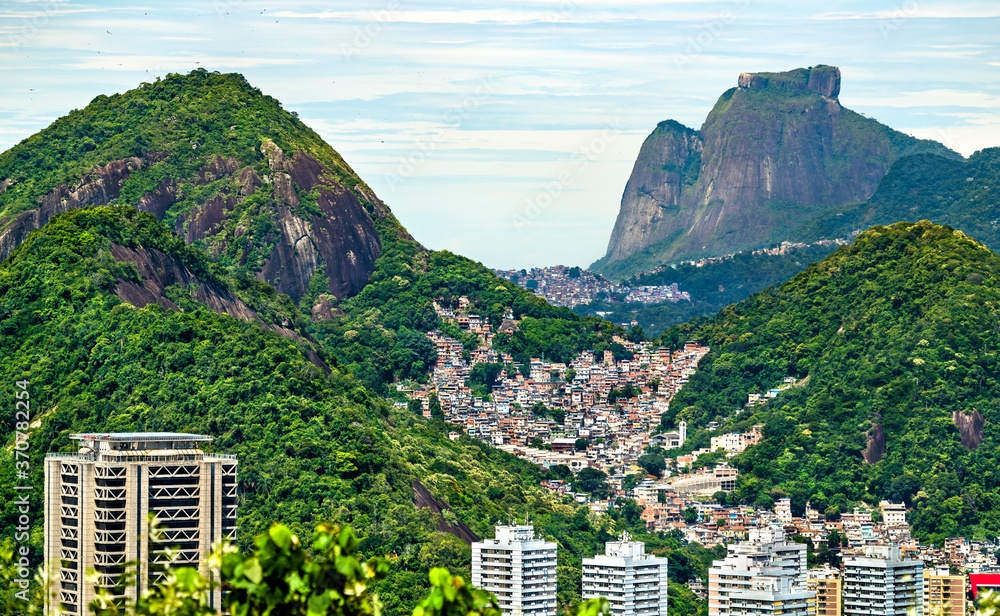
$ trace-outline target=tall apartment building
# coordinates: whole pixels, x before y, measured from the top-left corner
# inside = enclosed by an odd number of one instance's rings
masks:
[[[841,616],[843,608],[842,595],[842,580],[839,569],[828,567],[822,567],[808,570],[807,583],[807,590],[815,594],[813,601],[815,616]]]
[[[54,577],[56,598],[46,597],[46,613],[61,616],[86,616],[97,589],[84,581],[87,569],[93,569],[100,575],[96,587],[117,588],[123,574],[135,575],[132,585],[124,591],[135,600],[168,567],[194,567],[218,579],[216,572],[209,571],[206,557],[217,540],[236,538],[237,461],[234,455],[212,454],[199,447],[212,439],[208,436],[173,433],[72,434],[81,446],[76,454],[52,453],[45,456],[44,561]],[[158,539],[150,539],[148,516],[153,514],[162,533]],[[210,597],[210,606],[221,607],[221,592],[217,588]],[[134,571],[126,568],[126,563],[137,563]],[[171,562],[167,549],[177,551]]]
[[[867,546],[863,556],[845,557],[843,578],[844,616],[922,616],[922,561],[902,558],[900,546]]]
[[[770,564],[783,570],[794,577],[797,584],[805,588],[807,576],[807,546],[786,539],[784,529],[776,527],[750,528],[747,540],[727,546],[727,555],[764,553],[770,556]]]
[[[925,571],[923,578],[923,595],[922,606],[924,616],[964,616],[968,607],[966,591],[966,578],[964,574],[952,575],[948,568]]]
[[[495,594],[504,613],[514,616],[556,616],[556,584],[557,544],[536,538],[532,525],[496,526],[494,538],[472,544],[472,585]]]
[[[889,501],[884,500],[879,503],[884,524],[888,526],[907,526],[906,515],[906,508],[904,503],[892,503]]]
[[[774,576],[764,575],[756,577],[748,588],[735,591],[730,595],[728,613],[733,615],[750,616],[815,616],[813,604],[814,594],[797,585],[793,577],[783,574]]]
[[[617,616],[666,616],[668,603],[668,559],[645,553],[645,543],[630,541],[629,533],[624,533],[620,541],[606,543],[605,554],[582,560],[582,599],[605,597],[610,601],[612,615]]]
[[[732,616],[731,597],[736,593],[753,588],[755,580],[762,577],[777,578],[788,578],[791,590],[806,592],[806,546],[785,540],[784,530],[778,528],[759,528],[751,530],[749,540],[728,546],[726,558],[715,562],[709,571],[708,616]],[[777,582],[777,592],[781,592],[784,587],[781,582]]]

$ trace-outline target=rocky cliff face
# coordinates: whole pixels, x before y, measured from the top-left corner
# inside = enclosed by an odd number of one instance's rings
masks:
[[[0,156],[0,260],[4,259],[33,232],[55,216],[74,208],[120,204],[133,206],[165,222],[188,243],[205,250],[227,268],[263,280],[300,303],[307,314],[316,303],[323,305],[322,315],[335,314],[337,301],[356,294],[366,285],[382,250],[377,221],[404,240],[413,241],[389,210],[329,145],[291,114],[240,76],[195,71],[186,76],[174,75],[120,95],[96,97],[85,109],[73,112]],[[78,173],[78,180],[64,182]]]
[[[132,263],[141,277],[141,284],[131,280],[119,280],[113,292],[122,300],[140,308],[150,304],[157,304],[169,310],[180,311],[179,307],[167,297],[166,289],[172,285],[181,285],[190,291],[192,298],[215,312],[254,323],[264,329],[275,332],[292,340],[301,341],[302,337],[291,328],[291,323],[265,323],[258,314],[243,301],[228,290],[208,281],[201,280],[194,274],[177,258],[155,249],[135,248],[112,244],[111,253],[116,261]],[[311,362],[328,373],[330,369],[314,351],[309,350],[308,354]]]
[[[261,178],[252,167],[234,158],[209,157],[193,178],[163,180],[155,189],[144,194],[133,205],[162,219],[183,199],[185,192],[223,180],[229,180],[218,191],[175,218],[174,230],[189,243],[200,243],[217,257],[232,248],[232,242],[251,230],[234,217],[246,199],[267,186],[267,193],[256,207],[268,211],[275,228],[260,240],[271,244],[271,250],[256,276],[297,301],[303,296],[313,275],[324,265],[328,293],[340,299],[357,293],[367,282],[381,249],[373,218],[390,212],[371,191],[351,190],[342,185],[333,173],[317,160],[302,151],[289,158],[273,142],[265,141],[261,147],[274,173]],[[118,199],[122,188],[133,172],[154,166],[159,157],[153,155],[113,161],[95,169],[72,186],[62,184],[40,199],[38,208],[21,213],[0,230],[0,262],[7,257],[27,236],[57,214],[80,207],[106,205]],[[317,210],[303,216],[292,212],[301,206],[297,194],[315,191]],[[247,263],[249,248],[236,258],[243,264]],[[361,200],[373,205],[371,215]]]
[[[953,411],[953,421],[960,432],[962,445],[969,451],[975,451],[984,440],[984,431],[985,419],[981,413],[974,407],[971,412],[965,412]]]
[[[643,145],[623,195],[620,212],[604,259],[592,266],[605,275],[618,276],[670,261],[726,254],[782,239],[793,228],[825,209],[869,199],[896,157],[925,150],[952,153],[938,143],[916,140],[842,107],[838,100],[841,79],[839,68],[822,66],[783,73],[742,73],[737,86],[722,95],[698,132],[672,122],[661,123]]]
[[[147,166],[149,162],[146,158],[131,157],[126,159],[117,160],[96,168],[72,186],[64,184],[56,188],[40,199],[37,208],[20,214],[4,227],[0,228],[0,262],[6,259],[14,249],[24,241],[31,232],[43,226],[54,216],[72,209],[95,205],[105,205],[118,197],[122,186],[132,172]],[[4,190],[12,183],[9,178],[0,182]]]
[[[616,261],[664,238],[663,233],[671,227],[667,221],[678,213],[684,189],[690,189],[699,169],[703,144],[697,132],[674,121],[666,121],[659,124],[643,144],[629,180],[609,246],[609,252]]]

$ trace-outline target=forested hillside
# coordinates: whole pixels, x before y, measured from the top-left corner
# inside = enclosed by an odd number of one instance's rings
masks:
[[[634,504],[603,518],[540,488],[541,469],[467,437],[448,439],[452,427],[394,406],[384,398],[397,378],[424,379],[437,356],[424,332],[446,326],[433,312],[432,301],[452,306],[462,295],[495,326],[508,314],[521,320],[517,333],[498,336],[497,344],[520,360],[542,355],[565,359],[585,348],[623,350],[611,341],[621,330],[600,319],[579,317],[495,276],[480,264],[451,253],[428,251],[413,238],[333,150],[276,102],[238,76],[195,71],[92,102],[0,156],[0,376],[6,384],[28,380],[31,399],[31,481],[40,486],[44,452],[70,449],[69,434],[90,431],[186,431],[213,435],[215,448],[240,456],[240,531],[242,547],[275,520],[306,536],[318,521],[352,524],[364,555],[387,555],[393,567],[377,589],[389,615],[409,613],[426,591],[429,568],[442,565],[468,577],[470,547],[458,537],[489,536],[497,521],[529,516],[543,535],[560,543],[559,602],[567,610],[580,599],[580,560],[602,551],[603,543],[627,528],[642,534],[644,525]],[[703,575],[712,553],[674,538],[644,535],[651,551],[672,556],[672,581]],[[3,535],[12,534],[17,511],[12,505],[15,463],[8,447],[0,458]],[[685,587],[673,588],[672,609],[694,615],[703,607]],[[355,238],[331,232],[345,216],[368,230]],[[41,515],[32,521],[33,564],[41,560]],[[13,414],[2,424],[5,443],[14,441]],[[374,247],[367,265],[357,250]],[[477,341],[456,331],[470,350]],[[34,494],[33,511],[42,511],[40,495]]]
[[[155,215],[189,244],[203,250],[230,274],[267,282],[298,306],[304,326],[374,392],[387,393],[387,384],[398,378],[423,379],[435,357],[424,332],[441,326],[431,301],[453,302],[465,294],[475,309],[497,325],[506,312],[531,318],[513,340],[501,339],[501,346],[522,360],[532,356],[565,357],[596,345],[609,349],[614,328],[597,318],[583,319],[499,278],[478,263],[451,253],[429,251],[412,238],[390,211],[335,150],[276,100],[249,84],[242,75],[211,73],[201,68],[186,75],[173,74],[124,93],[98,97],[0,155],[0,260],[56,214],[81,207],[124,204]]]
[[[697,337],[712,348],[697,372],[674,399],[662,422],[666,428],[683,419],[698,429],[686,448],[707,445],[706,423],[727,418],[721,431],[739,430],[763,423],[764,440],[733,459],[741,473],[738,489],[730,496],[734,501],[767,503],[786,494],[792,498],[793,510],[801,512],[807,501],[833,515],[858,501],[888,498],[913,506],[911,522],[917,535],[937,542],[948,536],[994,536],[1000,532],[1000,474],[994,462],[1000,454],[997,427],[1000,416],[1000,367],[996,350],[1000,344],[1000,257],[958,231],[924,221],[874,228],[792,279],[727,308],[697,328],[679,326],[664,337]],[[747,407],[748,394],[779,386],[786,375],[796,378],[797,384],[763,406]]]
[[[305,536],[318,520],[351,524],[358,533],[364,554],[391,556],[392,573],[377,589],[390,615],[408,613],[427,588],[427,570],[442,565],[468,576],[470,548],[454,535],[436,531],[463,528],[481,537],[491,534],[492,524],[513,515],[530,516],[541,532],[560,542],[559,597],[563,607],[579,600],[580,560],[599,551],[603,542],[627,527],[641,533],[643,524],[634,505],[610,518],[597,519],[587,508],[557,499],[537,485],[543,476],[537,467],[466,437],[456,442],[446,438],[451,427],[395,408],[369,390],[307,335],[294,305],[262,283],[231,277],[205,254],[187,246],[152,217],[125,206],[78,209],[54,218],[0,266],[0,378],[7,384],[28,379],[34,413],[38,413],[30,442],[32,482],[41,486],[44,452],[70,449],[69,433],[96,431],[187,431],[214,435],[214,447],[240,456],[240,535],[244,544],[278,520]],[[135,255],[155,256],[189,274],[183,283],[169,284],[161,293],[175,308],[153,301],[140,308],[120,298],[145,282],[138,273],[146,263],[128,260]],[[675,580],[703,574],[711,554],[669,538],[645,537],[654,551],[672,554]],[[14,459],[7,449],[0,460],[3,528],[12,533],[18,513],[13,503]],[[442,515],[414,506],[414,485],[419,481],[444,508]],[[699,603],[678,586],[674,605],[681,614],[695,614]],[[40,515],[31,526],[36,562],[41,553]],[[3,423],[4,442],[12,442],[13,416]],[[218,311],[236,306],[243,310],[240,319]],[[34,492],[33,510],[42,511],[41,494]]]

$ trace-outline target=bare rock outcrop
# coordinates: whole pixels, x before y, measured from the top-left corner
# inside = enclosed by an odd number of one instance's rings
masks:
[[[876,464],[883,458],[886,452],[886,441],[884,431],[880,421],[880,417],[876,416],[876,422],[869,431],[867,435],[867,444],[865,449],[862,454],[865,461],[869,464]]]
[[[953,411],[953,421],[961,435],[961,443],[968,451],[975,451],[984,439],[984,432],[985,420],[982,414],[975,407],[969,412]]]
[[[179,185],[173,180],[163,180],[155,190],[147,193],[140,198],[135,207],[141,211],[151,213],[159,219],[162,219],[172,205],[174,205],[179,199]]]
[[[329,280],[329,293],[340,299],[355,294],[365,286],[382,249],[372,217],[362,204],[357,193],[337,181],[332,172],[306,152],[298,152],[290,158],[273,142],[265,140],[260,149],[268,158],[270,168],[277,172],[274,180],[277,194],[284,203],[294,207],[299,199],[286,179],[290,178],[299,191],[308,192],[317,189],[317,204],[321,214],[310,214],[308,221],[280,208],[278,220],[283,240],[277,243],[258,277],[272,284],[275,288],[297,300],[303,295],[321,260],[326,266],[326,275]],[[364,197],[375,207],[376,217],[389,212],[373,194]]]
[[[445,521],[443,513],[450,510],[447,504],[434,497],[418,480],[414,480],[412,484],[414,491],[414,505],[418,508],[429,508],[439,516],[436,526],[436,531],[451,534],[470,545],[481,540],[462,520],[457,520],[455,524],[450,524]]]
[[[57,187],[39,200],[39,208],[20,213],[5,227],[0,230],[0,262],[6,259],[14,249],[24,241],[31,232],[42,227],[54,216],[76,208],[99,205],[106,205],[119,196],[121,188],[132,172],[142,168],[148,163],[147,159],[131,157],[114,161],[102,166],[98,166],[72,186],[65,184]]]
[[[134,264],[141,279],[138,283],[132,280],[119,279],[114,292],[121,300],[139,308],[152,304],[156,304],[173,311],[181,311],[179,307],[167,297],[165,290],[172,285],[179,284],[190,290],[192,298],[217,313],[255,323],[262,328],[296,341],[302,341],[302,337],[289,327],[264,322],[257,313],[238,297],[228,290],[210,281],[202,280],[188,269],[180,260],[159,250],[143,248],[132,248],[112,243],[110,252],[115,260]],[[325,371],[330,372],[329,368],[314,352],[308,351],[310,361]]]
[[[201,207],[193,212],[189,218],[178,218],[176,231],[184,236],[187,243],[191,243],[198,239],[214,235],[220,232],[229,212],[237,205],[237,197],[233,195],[227,195],[217,194],[204,203]]]

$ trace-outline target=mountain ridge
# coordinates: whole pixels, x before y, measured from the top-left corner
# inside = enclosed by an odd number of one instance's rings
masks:
[[[742,431],[763,424],[763,441],[732,459],[741,474],[733,500],[751,503],[789,496],[794,510],[801,512],[808,500],[822,511],[845,512],[856,502],[902,501],[912,508],[910,522],[917,537],[939,543],[946,537],[991,535],[1000,532],[1000,476],[994,464],[1000,445],[1000,384],[996,348],[1000,341],[1000,256],[958,230],[925,221],[874,227],[785,283],[775,285],[727,308],[701,324],[678,326],[664,335],[699,338],[712,349],[664,414],[662,429],[686,419],[692,436],[686,450],[708,445],[708,421],[722,421],[721,431]],[[749,405],[748,395],[778,386],[786,376],[802,383],[763,405]]]
[[[843,107],[839,101],[840,69],[824,65],[780,73],[742,73],[737,86],[722,94],[698,131],[673,122],[661,122],[643,144],[623,194],[620,211],[605,255],[590,268],[612,278],[624,277],[667,262],[733,253],[785,238],[779,235],[826,209],[869,199],[895,159],[925,150],[953,157],[959,156],[938,142],[915,139]]]
[[[183,75],[174,74],[122,94],[97,96],[85,109],[74,111],[0,155],[0,260],[54,215],[79,207],[124,203],[155,215],[192,244],[196,244],[232,268],[266,281],[298,302],[305,293],[314,274],[326,279],[326,293],[338,300],[357,293],[366,284],[382,246],[373,221],[382,218],[390,219],[403,239],[412,240],[384,204],[327,143],[274,100],[249,84],[241,75],[212,73],[202,69]]]

